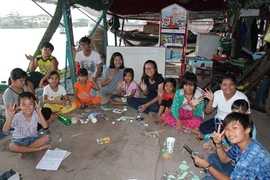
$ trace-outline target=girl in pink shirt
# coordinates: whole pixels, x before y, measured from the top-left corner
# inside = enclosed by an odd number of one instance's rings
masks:
[[[133,80],[134,78],[134,72],[132,68],[126,68],[123,73],[123,80],[120,80],[118,84],[117,90],[117,94],[112,95],[111,98],[111,103],[114,104],[121,104],[126,105],[127,103],[127,98],[130,98],[135,97],[135,98],[139,97],[139,92],[137,83]]]

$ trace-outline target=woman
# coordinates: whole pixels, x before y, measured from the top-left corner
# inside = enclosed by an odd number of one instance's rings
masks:
[[[175,130],[176,132],[185,130],[186,129],[190,129],[193,133],[198,135],[199,137],[200,135],[199,128],[203,121],[202,119],[204,106],[203,99],[201,91],[201,89],[197,88],[197,78],[195,74],[190,72],[186,72],[182,78],[181,81],[179,89],[176,91],[171,110],[171,112],[164,115],[164,122],[176,128]]]
[[[101,80],[101,87],[100,91],[98,91],[97,90],[96,95],[101,97],[101,105],[106,104],[109,100],[110,96],[117,93],[116,91],[119,81],[122,81],[124,68],[124,62],[122,54],[118,52],[116,52],[112,54],[110,61],[110,65],[103,73]]]
[[[135,109],[139,109],[140,111],[145,113],[152,117],[154,116],[154,113],[158,112],[159,108],[158,100],[158,96],[157,91],[161,92],[163,89],[164,83],[164,79],[161,74],[158,74],[158,71],[156,62],[152,60],[147,60],[144,64],[143,74],[141,79],[140,86],[141,90],[142,88],[143,94],[147,97],[145,98],[131,98],[127,99],[127,104]]]
[[[243,93],[239,91],[236,90],[236,81],[234,77],[230,75],[223,77],[220,86],[221,89],[217,91],[214,93],[211,91],[206,89],[206,90],[202,92],[204,97],[209,99],[209,101],[207,105],[205,110],[206,114],[210,114],[216,107],[217,109],[217,113],[215,117],[203,123],[200,127],[200,129],[201,133],[205,134],[209,134],[217,130],[217,124],[222,123],[224,119],[228,114],[232,112],[231,108],[234,101],[239,99],[243,99],[249,102],[247,96]]]
[[[20,68],[16,68],[11,71],[9,81],[9,86],[5,91],[3,95],[3,101],[6,108],[5,110],[6,116],[6,120],[8,117],[7,109],[8,109],[10,105],[16,104],[16,112],[18,112],[20,110],[18,106],[18,98],[21,93],[29,91],[27,86],[25,85],[27,76],[27,73],[21,69]],[[42,108],[42,113],[44,117],[47,121],[47,123],[49,123],[56,119],[55,117],[51,116],[52,112],[51,109],[47,108]],[[40,124],[38,126],[38,130],[42,128]]]

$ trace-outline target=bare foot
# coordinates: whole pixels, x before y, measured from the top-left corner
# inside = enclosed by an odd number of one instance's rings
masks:
[[[18,153],[20,159],[22,159],[24,155],[24,153]]]
[[[155,114],[154,112],[149,112],[149,114],[148,114],[150,118],[153,118]]]
[[[206,142],[203,144],[203,148],[204,150],[208,150],[209,148],[214,149],[216,149],[216,147],[211,139],[210,141]]]
[[[40,152],[41,151],[45,149],[51,149],[52,148],[51,145],[44,145],[40,147],[39,148]]]
[[[52,122],[56,121],[57,117],[55,114],[51,114],[51,115],[48,121],[46,122],[49,124]]]
[[[200,129],[191,129],[191,131],[194,135],[195,134],[200,138],[202,135],[200,131],[198,130]]]

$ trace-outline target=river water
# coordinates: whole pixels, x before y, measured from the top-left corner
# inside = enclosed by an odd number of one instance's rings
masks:
[[[0,50],[1,54],[0,77],[0,81],[7,81],[10,71],[14,68],[19,67],[25,70],[27,69],[29,62],[25,57],[25,54],[29,54],[33,55],[43,35],[47,28],[40,28],[34,29],[0,29]],[[58,59],[59,63],[59,69],[63,69],[65,65],[65,61],[66,35],[64,34],[60,34],[60,29],[58,28],[56,32],[53,36],[50,42],[54,45],[53,55]],[[88,27],[79,27],[77,28],[73,28],[74,40],[75,42],[79,40],[82,36],[88,35]],[[108,31],[108,45],[114,45],[114,35]]]

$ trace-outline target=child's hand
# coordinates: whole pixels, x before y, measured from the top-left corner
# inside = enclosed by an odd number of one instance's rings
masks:
[[[60,100],[59,99],[58,104],[61,105],[65,106],[66,105],[66,101],[64,100]]]
[[[12,106],[12,104],[9,105],[7,109],[8,115],[9,117],[13,117],[16,112],[16,106],[15,102]]]
[[[147,91],[147,86],[144,81],[145,80],[142,80],[139,85],[142,90],[143,91]]]
[[[26,59],[31,60],[29,61],[33,61],[35,58],[31,55],[27,54],[29,55],[25,54]]]
[[[221,129],[221,124],[220,125],[219,123],[217,132],[215,131],[211,134],[211,138],[212,137],[214,142],[217,144],[221,144],[222,142],[223,137],[225,132],[225,130],[224,130],[221,132],[220,133]]]
[[[43,88],[44,81],[41,80],[39,83],[39,88]]]
[[[192,157],[194,161],[194,164],[200,167],[203,167],[204,168],[208,166],[210,164],[206,161],[207,160],[199,156],[197,156],[193,154],[192,153]]]
[[[35,103],[36,111],[41,113],[42,107],[40,105],[40,100],[38,104],[35,100]]]
[[[204,99],[203,96],[198,97],[200,98],[194,99],[191,101],[193,107],[194,107],[201,103],[203,100]]]
[[[207,98],[211,101],[214,100],[214,96],[213,92],[207,89],[204,90],[206,91],[202,91],[202,95],[206,98]]]
[[[140,112],[144,112],[147,108],[148,106],[146,104],[142,104],[144,105],[139,106],[140,110]]]

